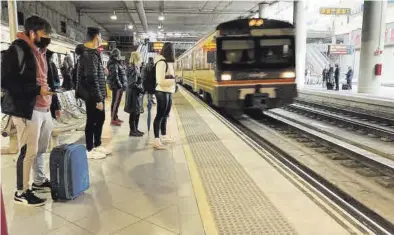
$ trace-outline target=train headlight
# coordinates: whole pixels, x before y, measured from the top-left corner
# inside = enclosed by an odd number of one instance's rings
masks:
[[[296,75],[295,72],[283,72],[282,74],[281,72],[281,77],[284,78],[295,78]]]
[[[226,81],[231,80],[231,74],[222,74],[221,76],[221,80]]]

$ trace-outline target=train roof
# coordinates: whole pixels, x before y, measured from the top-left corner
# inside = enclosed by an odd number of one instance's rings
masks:
[[[216,30],[231,30],[238,29],[243,30],[241,29],[249,28],[249,22],[251,19],[247,18],[249,19],[238,19],[222,23],[217,26]],[[285,28],[294,28],[294,25],[288,22],[284,21],[277,20],[271,19],[262,19],[264,20],[264,24],[258,28],[266,29]]]

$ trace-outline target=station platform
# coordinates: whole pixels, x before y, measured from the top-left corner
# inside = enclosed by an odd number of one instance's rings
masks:
[[[352,90],[341,90],[337,91],[333,90],[328,90],[320,85],[315,85],[313,86],[309,85],[304,87],[304,88],[300,90],[302,93],[307,92],[315,93],[313,94],[319,93],[322,95],[334,97],[341,97],[341,99],[362,102],[368,102],[372,104],[376,103],[379,104],[388,105],[392,104],[394,108],[394,87],[386,87],[382,86],[379,95],[374,95],[359,93],[357,93],[357,85],[354,85]]]
[[[368,113],[374,112],[376,115],[380,115],[389,118],[394,118],[394,87],[381,87],[381,92],[379,95],[375,95],[363,94],[357,93],[357,86],[353,86],[353,90],[341,90],[337,91],[333,90],[328,90],[325,88],[321,87],[321,85],[317,86],[316,85],[312,86],[308,85],[303,88],[298,90],[299,95],[298,99],[309,102],[316,103],[326,104],[330,106],[333,106],[344,109],[349,109],[354,110],[359,112]]]
[[[12,155],[3,155],[1,164],[2,176],[2,184],[9,230],[11,235],[28,234],[126,234],[161,234],[206,235],[215,234],[316,234],[322,235],[363,234],[373,233],[356,221],[322,195],[310,188],[304,181],[269,159],[269,153],[255,150],[218,117],[187,92],[181,89],[174,96],[174,107],[168,122],[170,134],[176,138],[176,143],[169,145],[167,150],[158,151],[151,148],[152,131],[141,138],[129,137],[127,122],[121,127],[112,127],[106,122],[103,137],[104,145],[113,150],[113,154],[102,160],[89,160],[91,186],[89,190],[75,200],[62,203],[52,202],[48,194],[48,204],[40,208],[29,208],[12,204],[15,182],[15,163]],[[60,141],[64,143],[75,142],[83,142],[83,133],[73,132],[61,137]],[[141,131],[146,131],[146,111],[140,118]],[[120,118],[127,121],[128,116],[121,111]]]

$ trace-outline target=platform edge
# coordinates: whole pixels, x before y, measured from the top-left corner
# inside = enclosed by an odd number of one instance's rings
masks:
[[[200,217],[203,225],[205,234],[208,235],[219,235],[217,228],[213,214],[212,214],[202,182],[198,172],[196,164],[194,160],[192,152],[186,138],[184,129],[178,112],[175,104],[173,108],[176,119],[181,141],[189,171],[198,207],[200,213]]]

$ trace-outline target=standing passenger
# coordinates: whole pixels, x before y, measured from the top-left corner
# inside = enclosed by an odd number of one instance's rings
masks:
[[[124,67],[121,62],[121,53],[119,49],[115,49],[111,52],[111,56],[107,66],[109,71],[109,76],[108,74],[107,82],[112,92],[111,115],[111,125],[120,126],[122,122],[118,117],[118,110],[122,97],[123,91],[126,89],[127,83],[126,71]]]
[[[139,119],[142,108],[143,90],[142,80],[140,71],[140,67],[139,67],[141,59],[141,55],[137,52],[132,52],[130,59],[130,66],[127,72],[127,80],[128,78],[126,96],[125,112],[130,113],[129,119],[130,131],[129,136],[133,136],[138,137],[142,136],[144,133],[138,130]]]
[[[167,119],[168,119],[172,104],[172,94],[176,92],[176,87],[174,67],[174,49],[172,43],[166,42],[163,46],[161,54],[156,56],[155,60],[156,72],[156,80],[157,84],[156,89],[157,109],[157,113],[154,122],[154,134],[155,138],[153,143],[153,147],[157,149],[164,149],[167,147],[162,143],[167,143],[175,141],[171,137],[167,135]],[[162,139],[160,139],[159,130],[161,131]]]
[[[73,67],[72,60],[69,54],[64,59],[63,64],[61,68],[61,73],[63,78],[63,82],[62,87],[66,90],[72,90],[74,86],[72,79],[72,75]]]
[[[335,67],[336,67],[335,72],[335,78],[336,90],[339,90],[339,83],[340,73],[340,69],[338,64],[336,64]]]
[[[87,114],[85,132],[86,145],[88,152],[88,158],[97,159],[103,158],[111,152],[102,146],[101,136],[105,118],[105,106],[104,102],[106,97],[106,85],[104,73],[104,69],[98,48],[102,45],[102,40],[100,30],[99,28],[88,27],[87,32],[88,40],[84,45],[83,52],[80,58],[79,63],[76,94],[78,98],[84,99],[86,106],[86,116]]]
[[[348,69],[348,73],[347,71],[346,77],[348,88],[349,89],[351,90],[352,88],[352,84],[353,72],[352,67],[349,66]]]
[[[146,92],[147,96],[148,102],[155,103],[153,98],[154,92],[155,94],[156,82],[156,76],[154,68],[154,61],[152,57],[149,57],[148,62],[144,69],[143,68],[142,74],[144,90]]]
[[[324,83],[326,83],[328,71],[326,67],[325,67],[322,72],[322,84],[323,88],[327,85]]]
[[[47,81],[48,85],[51,90],[55,90],[59,88],[60,84],[60,82],[58,74],[58,70],[55,64],[52,60],[52,57],[54,53],[53,51],[47,50],[46,54],[47,60],[48,71],[47,76]],[[61,108],[59,100],[57,95],[55,94],[53,95],[52,96],[52,100],[50,108],[52,118],[56,119],[60,118],[61,114],[60,112]]]
[[[14,195],[14,203],[30,206],[43,206],[47,200],[36,196],[30,188],[30,172],[33,167],[33,190],[38,190],[44,192],[50,192],[51,185],[44,172],[45,166],[45,160],[43,155],[47,149],[53,127],[52,117],[50,111],[50,107],[53,93],[49,92],[49,88],[47,83],[48,67],[46,59],[46,49],[51,41],[50,37],[51,27],[47,21],[37,16],[33,16],[25,20],[25,31],[17,34],[17,38],[11,45],[5,57],[2,61],[2,82],[1,86],[6,92],[1,104],[2,112],[9,115],[13,116],[13,121],[16,127],[19,142],[21,147],[16,166],[16,183],[17,189]]]

